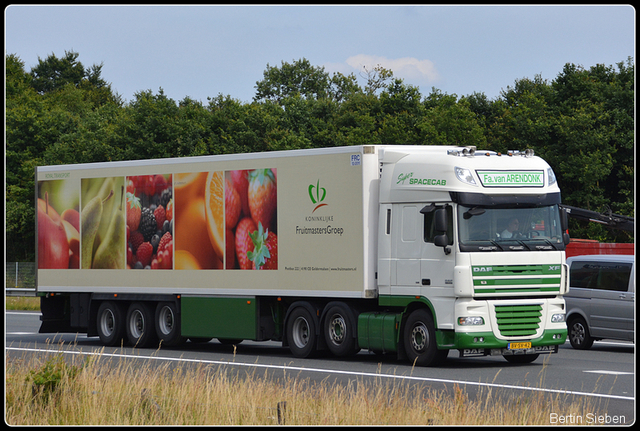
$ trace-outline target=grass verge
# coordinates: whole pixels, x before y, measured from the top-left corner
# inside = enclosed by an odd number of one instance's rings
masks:
[[[469,395],[464,387],[455,386],[452,391],[437,391],[427,387],[399,381],[380,380],[373,383],[354,380],[346,384],[327,380],[318,383],[284,373],[280,380],[254,372],[241,372],[228,367],[167,363],[160,366],[150,361],[143,363],[130,359],[115,360],[98,356],[87,357],[82,363],[76,356],[66,357],[61,352],[43,357],[33,356],[10,360],[6,358],[6,393],[5,421],[11,425],[272,425],[276,424],[301,425],[548,425],[551,413],[582,415],[596,411],[593,404],[585,397],[576,398],[533,391],[519,395],[500,393],[495,389],[483,388],[474,396]]]
[[[15,310],[36,311],[40,311],[40,297],[12,296],[6,296],[5,303],[5,310]]]

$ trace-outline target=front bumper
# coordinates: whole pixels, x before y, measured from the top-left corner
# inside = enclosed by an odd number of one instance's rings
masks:
[[[526,349],[509,349],[509,345],[516,340],[509,340],[499,339],[491,332],[484,332],[466,333],[458,332],[449,334],[449,340],[441,340],[446,344],[448,349],[459,349],[461,356],[509,355],[520,354],[553,353],[557,353],[559,345],[565,344],[567,336],[567,331],[565,327],[564,329],[547,330],[543,332],[542,336],[526,340],[517,340],[517,342],[521,342],[526,341],[531,342],[531,347]]]

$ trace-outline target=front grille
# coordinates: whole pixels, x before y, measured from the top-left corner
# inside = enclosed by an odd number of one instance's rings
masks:
[[[507,337],[514,337],[535,335],[539,327],[542,307],[541,305],[512,305],[506,306],[496,305],[495,310],[498,327],[501,335]]]
[[[472,266],[472,276],[475,296],[487,296],[507,294],[525,295],[536,294],[556,294],[560,291],[562,270],[560,265],[533,265],[500,265]]]

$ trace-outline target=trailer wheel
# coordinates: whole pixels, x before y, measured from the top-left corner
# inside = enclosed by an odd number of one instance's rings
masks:
[[[125,332],[125,323],[122,310],[120,304],[108,301],[100,304],[97,314],[97,331],[102,343],[107,346],[118,346],[124,338]]]
[[[412,312],[408,317],[404,325],[403,338],[406,353],[409,360],[419,366],[429,366],[440,360],[445,353],[439,353],[436,342],[434,324],[431,316],[425,309],[419,309]]]
[[[126,334],[130,344],[139,347],[148,347],[157,342],[157,336],[154,324],[154,311],[149,304],[142,302],[134,302],[128,308],[126,320]]]
[[[359,350],[358,344],[356,338],[357,334],[356,332],[355,319],[351,310],[346,304],[335,304],[327,311],[324,323],[324,334],[328,349],[335,355],[339,357],[343,357],[356,354]]]
[[[308,358],[313,356],[316,352],[317,337],[316,324],[314,319],[310,312],[301,305],[292,310],[287,322],[287,338],[290,350],[295,357],[302,358]]]
[[[180,318],[176,304],[171,302],[162,302],[157,305],[155,313],[156,332],[159,340],[162,341],[162,344],[169,347],[173,347],[178,346],[186,342],[186,338],[181,335],[181,331]]]

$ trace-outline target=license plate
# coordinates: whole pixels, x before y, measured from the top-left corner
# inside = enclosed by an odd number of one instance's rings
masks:
[[[527,349],[531,348],[531,342],[513,342],[508,344],[508,350],[512,350]]]

